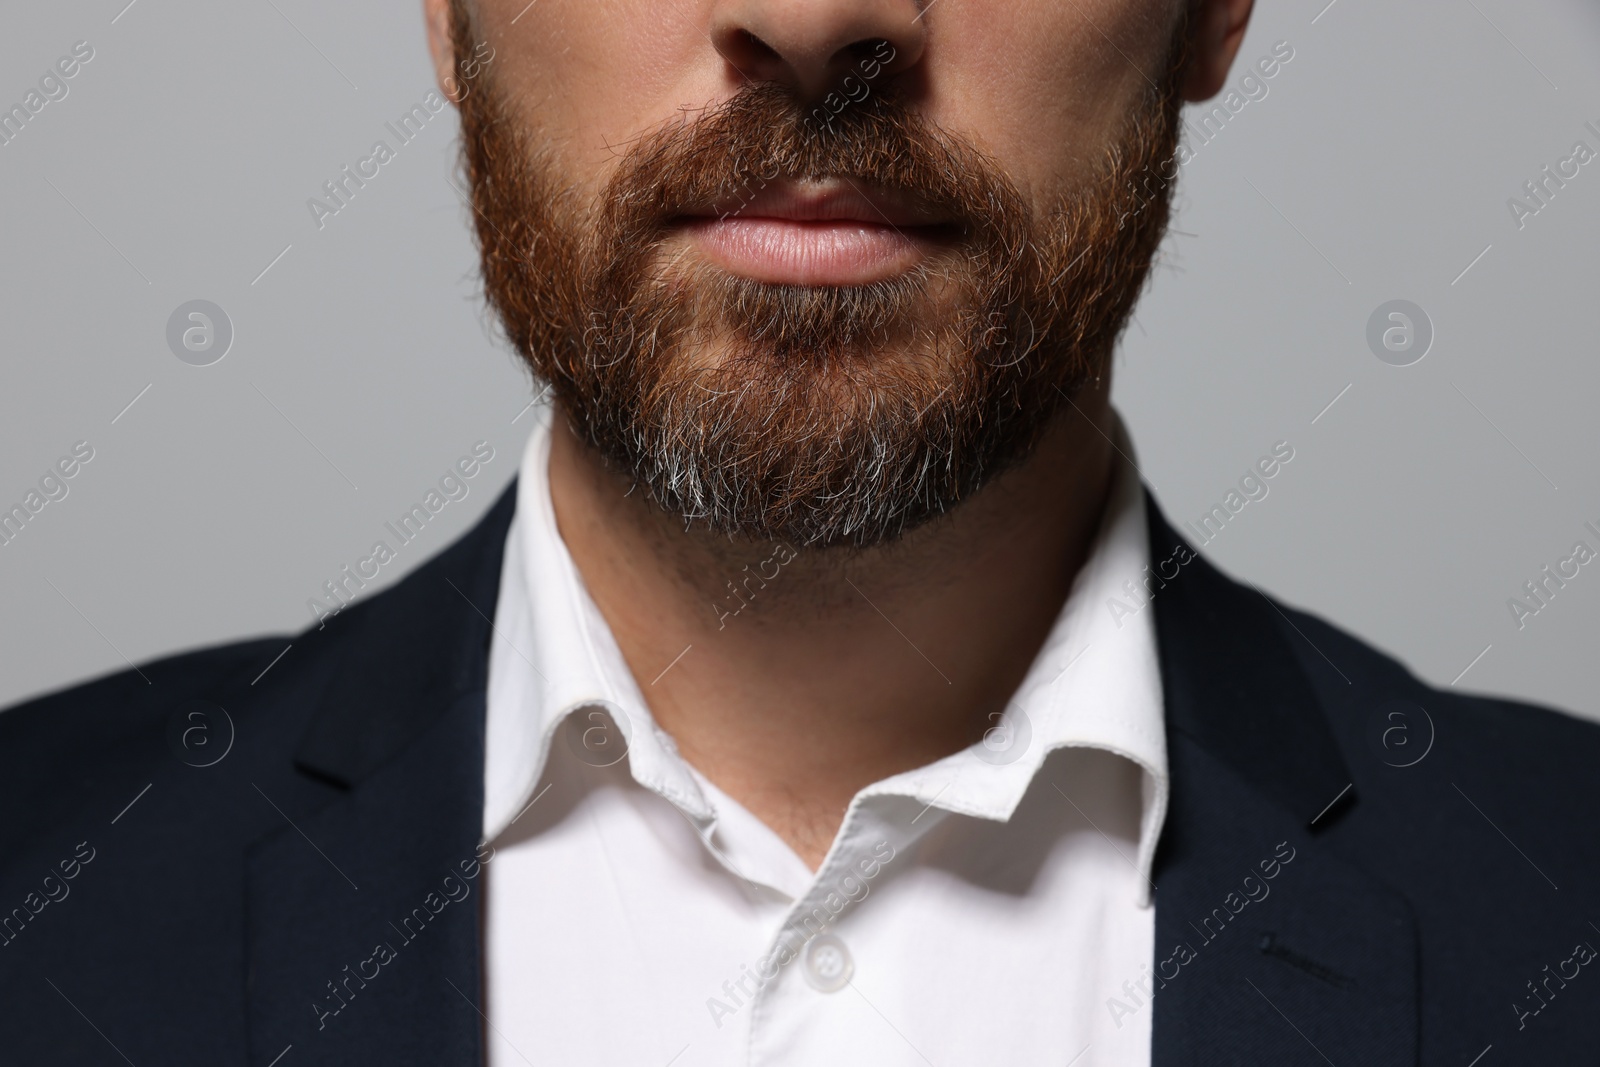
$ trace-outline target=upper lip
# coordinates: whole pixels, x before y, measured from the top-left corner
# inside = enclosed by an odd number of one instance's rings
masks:
[[[817,180],[776,179],[755,189],[741,189],[703,207],[690,210],[686,214],[701,217],[769,218],[796,221],[850,221],[899,227],[942,225],[950,219],[911,198],[858,180],[835,177]]]

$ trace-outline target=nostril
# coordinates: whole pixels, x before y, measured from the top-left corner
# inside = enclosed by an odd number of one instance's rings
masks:
[[[857,62],[871,59],[881,61],[884,55],[892,55],[894,51],[893,46],[887,39],[879,37],[858,41],[846,46],[844,52],[853,66]]]
[[[853,75],[858,81],[899,75],[917,64],[924,48],[924,30],[915,20],[916,5],[910,0],[807,0],[803,4],[788,0],[718,0],[708,38],[725,61],[747,80],[780,82],[806,98],[820,98],[839,87],[835,84]]]
[[[743,27],[728,27],[717,32],[713,38],[717,50],[727,62],[746,79],[764,80],[774,77],[785,65],[782,54],[753,32]]]

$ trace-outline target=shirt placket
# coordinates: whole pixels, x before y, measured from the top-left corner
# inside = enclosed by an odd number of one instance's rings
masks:
[[[899,793],[858,798],[848,810],[837,840],[804,894],[794,900],[754,969],[756,991],[751,1000],[749,1063],[754,1067],[763,1062],[760,1050],[768,1045],[763,1032],[781,1017],[787,1004],[799,1004],[802,998],[835,996],[848,987],[861,966],[871,966],[874,961],[857,959],[850,932],[873,918],[868,899],[897,866],[909,863],[917,842],[949,815],[944,809],[920,804],[908,809]]]

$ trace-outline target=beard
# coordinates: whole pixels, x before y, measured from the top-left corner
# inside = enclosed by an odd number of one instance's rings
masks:
[[[598,198],[577,193],[547,139],[517,115],[487,69],[461,101],[463,167],[470,187],[486,292],[512,345],[551,392],[579,438],[669,516],[722,534],[809,546],[886,544],[948,512],[1027,455],[1073,394],[1103,376],[1168,223],[1186,19],[1172,38],[1161,83],[1139,99],[1086,178],[1036,211],[993,159],[923,119],[886,84],[819,127],[803,101],[784,85],[748,83],[719,107],[644,135],[624,153]],[[681,245],[683,216],[714,204],[735,206],[772,181],[838,178],[905,197],[953,222],[945,239],[909,270],[884,280],[846,287],[773,284],[728,273]],[[455,0],[452,25],[458,68],[472,52],[471,27],[462,1]]]

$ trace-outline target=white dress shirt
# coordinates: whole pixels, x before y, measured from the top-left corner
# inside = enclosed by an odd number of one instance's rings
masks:
[[[854,797],[827,855],[815,873],[774,832],[687,763],[659,727],[572,561],[555,524],[547,478],[551,409],[542,406],[520,470],[516,514],[507,540],[488,669],[484,834],[495,850],[487,868],[484,926],[488,1063],[712,1067],[797,1065],[1139,1067],[1149,1062],[1154,915],[1148,877],[1169,794],[1161,690],[1152,618],[1124,584],[1142,585],[1149,556],[1142,491],[1132,461],[1121,455],[1103,522],[1064,608],[1004,715],[982,744],[865,787]],[[1119,447],[1132,451],[1119,421]]]

